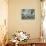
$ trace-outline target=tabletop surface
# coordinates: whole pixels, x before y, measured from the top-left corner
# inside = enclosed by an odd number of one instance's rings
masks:
[[[25,41],[27,42],[21,41],[17,44],[27,44],[38,43],[46,43],[46,40],[37,38],[38,39],[34,38],[36,39],[32,39]]]

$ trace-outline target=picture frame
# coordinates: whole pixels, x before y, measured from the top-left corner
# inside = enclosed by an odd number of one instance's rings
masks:
[[[35,19],[35,9],[21,9],[21,18],[24,19]]]

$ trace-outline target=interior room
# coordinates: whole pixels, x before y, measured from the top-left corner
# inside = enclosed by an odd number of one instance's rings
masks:
[[[0,0],[0,46],[46,46],[46,0]]]

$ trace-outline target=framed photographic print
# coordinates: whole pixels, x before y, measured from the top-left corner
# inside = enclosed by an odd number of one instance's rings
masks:
[[[20,9],[22,10],[21,13],[21,18],[24,19],[35,19],[35,10],[33,9]]]

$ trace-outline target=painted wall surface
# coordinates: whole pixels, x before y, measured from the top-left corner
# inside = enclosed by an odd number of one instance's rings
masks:
[[[40,23],[41,19],[41,9],[39,8],[41,8],[40,4],[40,0],[9,0],[9,10],[8,23],[9,21],[8,26],[8,28],[9,32],[8,30],[9,36],[13,34],[13,33],[17,33],[15,32],[19,30],[21,31],[25,31],[30,34],[31,34],[31,38],[39,38],[40,36],[40,25],[41,21]],[[31,20],[33,19],[27,20],[22,20],[21,17],[21,9],[35,9],[35,19]]]

